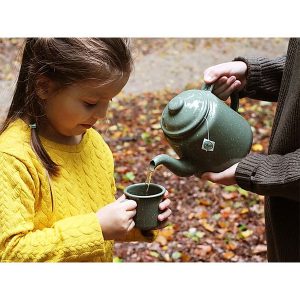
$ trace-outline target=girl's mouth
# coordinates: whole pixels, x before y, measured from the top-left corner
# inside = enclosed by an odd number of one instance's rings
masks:
[[[93,125],[85,124],[81,124],[81,126],[87,129],[91,128],[92,126]]]

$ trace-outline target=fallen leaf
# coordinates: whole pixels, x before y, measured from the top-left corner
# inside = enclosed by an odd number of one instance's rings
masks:
[[[242,208],[240,212],[240,214],[244,214],[249,212],[249,209],[247,208]]]
[[[212,203],[213,202],[209,199],[200,199],[199,202],[199,204],[206,206],[210,206]]]
[[[232,259],[235,255],[235,253],[231,251],[228,251],[222,254],[222,256],[227,260],[228,260]]]
[[[237,243],[231,241],[229,242],[228,243],[226,246],[227,249],[230,250],[235,250],[237,247]]]
[[[200,220],[200,224],[207,230],[211,232],[214,232],[215,230],[214,226],[206,222],[208,221],[204,220]]]
[[[200,245],[196,247],[199,249],[199,255],[202,257],[206,256],[208,254],[212,251],[212,247],[209,245]]]
[[[247,238],[253,234],[253,231],[248,229],[249,230],[241,231],[241,235],[245,238]]]
[[[267,250],[267,246],[262,244],[260,245],[255,246],[252,250],[252,253],[256,254],[266,252]]]
[[[176,251],[174,252],[173,252],[171,256],[172,258],[172,259],[176,260],[180,258],[182,255],[180,252]]]
[[[160,236],[164,237],[167,241],[173,240],[174,230],[172,227],[166,227],[160,230],[157,239]]]
[[[167,238],[164,236],[160,234],[159,234],[155,240],[156,243],[157,241],[160,245],[165,246],[167,243]]]
[[[154,251],[150,251],[149,255],[150,254],[153,258],[154,257],[158,258],[159,257],[159,253],[158,253]]]

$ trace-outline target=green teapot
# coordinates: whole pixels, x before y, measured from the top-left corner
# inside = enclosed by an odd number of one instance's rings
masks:
[[[167,141],[179,157],[179,160],[164,154],[154,157],[150,163],[150,168],[154,169],[160,165],[164,165],[172,172],[178,176],[186,177],[194,175],[199,176],[207,171],[220,172],[226,169],[239,161],[249,153],[252,143],[252,133],[251,128],[247,121],[237,112],[239,103],[239,99],[237,93],[231,94],[231,103],[230,107],[212,93],[213,85],[204,84],[201,90],[188,90],[179,94],[172,99],[163,110],[160,123]]]

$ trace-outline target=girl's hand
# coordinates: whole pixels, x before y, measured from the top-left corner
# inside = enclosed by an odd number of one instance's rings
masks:
[[[159,207],[162,212],[162,213],[158,215],[158,219],[161,223],[162,222],[157,228],[159,228],[160,229],[165,227],[166,226],[167,226],[168,219],[172,213],[171,209],[169,207],[171,203],[170,199],[168,199],[168,192],[167,190],[164,196],[164,200],[159,204]]]
[[[107,205],[98,210],[96,214],[102,230],[103,236],[105,240],[123,240],[127,233],[132,230],[135,225],[133,218],[136,213],[135,209],[137,205],[135,201],[131,200],[125,200],[125,195],[123,195],[114,202]]]
[[[214,83],[213,92],[217,97],[225,101],[231,95],[233,91],[241,90],[245,87],[246,83],[247,66],[244,62],[240,61],[229,62],[220,64],[207,68],[204,72],[204,81],[208,84]]]
[[[235,178],[235,174],[238,163],[235,164],[227,169],[219,173],[207,172],[203,174],[202,174],[200,178],[203,180],[207,180],[211,181],[215,183],[226,185],[233,185],[237,183]]]

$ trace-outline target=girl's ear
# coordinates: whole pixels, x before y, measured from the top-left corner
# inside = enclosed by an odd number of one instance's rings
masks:
[[[40,75],[36,80],[35,87],[36,93],[40,99],[45,100],[46,100],[54,93],[56,88],[56,84],[50,79],[47,77],[43,75]]]

